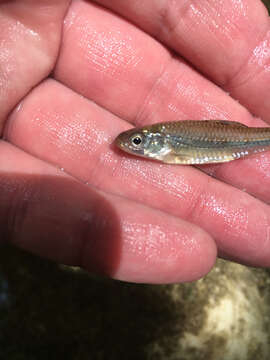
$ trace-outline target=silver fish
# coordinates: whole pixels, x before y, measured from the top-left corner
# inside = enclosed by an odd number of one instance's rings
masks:
[[[213,120],[196,121],[196,120],[180,121],[159,123],[139,128],[134,128],[119,134],[115,141],[116,145],[124,151],[141,157],[148,158],[171,164],[200,164],[219,163],[231,161],[257,152],[261,152],[270,149],[270,127],[258,128],[252,127],[248,127],[243,124],[231,121]]]

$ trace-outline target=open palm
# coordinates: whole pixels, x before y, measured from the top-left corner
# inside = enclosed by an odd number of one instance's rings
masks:
[[[64,263],[81,265],[88,270],[100,272],[122,280],[157,283],[194,280],[208,272],[214,264],[217,251],[223,257],[256,266],[270,266],[270,152],[226,164],[209,166],[199,169],[188,166],[171,166],[140,159],[120,153],[112,144],[116,135],[134,125],[143,125],[155,122],[185,119],[218,119],[239,121],[251,126],[265,126],[270,120],[270,24],[267,12],[259,0],[226,1],[206,0],[194,1],[118,0],[78,1],[58,0],[22,0],[3,2],[0,6],[0,116],[3,139],[0,143],[1,238],[32,252]]]

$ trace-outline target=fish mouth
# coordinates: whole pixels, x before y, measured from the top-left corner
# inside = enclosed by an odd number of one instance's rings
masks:
[[[122,149],[125,149],[127,146],[127,142],[126,144],[124,133],[121,133],[116,137],[114,143],[115,141],[116,146]]]
[[[127,130],[122,132],[117,136],[115,140],[115,144],[120,148],[122,149],[126,149],[130,147],[129,141],[130,137],[133,133],[134,132],[134,128]]]
[[[130,138],[130,134],[132,134],[131,130],[130,133],[125,132],[121,133],[116,137],[114,142],[117,147],[121,150],[132,155],[143,156],[144,156],[144,149],[137,149],[132,146],[129,139]]]

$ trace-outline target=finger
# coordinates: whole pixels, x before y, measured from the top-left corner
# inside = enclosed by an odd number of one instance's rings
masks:
[[[268,94],[270,89],[270,23],[267,11],[260,0],[246,0],[238,2],[232,0],[221,3],[214,0],[192,1],[147,1],[119,0],[112,2],[108,0],[94,0],[98,3],[102,4],[129,19],[186,58],[200,70],[228,91],[254,114],[270,121],[270,103],[264,94]]]
[[[234,161],[224,164],[206,165],[199,167],[202,171],[218,179],[234,186],[244,191],[269,204],[270,202],[270,174],[269,170],[270,166],[270,152],[268,152],[257,154],[238,161]]]
[[[85,2],[78,1],[73,3],[67,16],[63,33],[63,41],[55,72],[55,77],[77,92],[94,101],[120,117],[137,124],[142,124],[157,121],[165,121],[190,118],[197,119],[205,118],[235,120],[240,120],[248,124],[254,120],[246,110],[217,87],[202,77],[189,66],[179,59],[172,58],[170,53],[163,46],[129,23],[101,8]]]
[[[255,120],[245,109],[217,87],[199,75],[187,65],[178,59],[171,59],[169,53],[159,44],[134,27],[102,9],[77,1],[73,6],[66,20],[66,30],[64,31],[63,44],[55,74],[57,78],[75,90],[105,107],[110,111],[138,125],[158,121],[165,121],[188,118],[195,119],[205,118],[235,120],[239,120],[249,125],[260,126],[264,123]],[[269,202],[270,198],[270,183],[268,165],[270,161],[270,154],[268,153],[234,163],[211,168],[212,174],[223,181],[245,190],[251,194]],[[79,69],[78,74],[71,69]]]
[[[103,194],[79,183],[53,167],[28,155],[1,140],[0,145],[1,158],[0,165],[0,217],[1,241],[8,240],[20,247],[39,255],[48,257],[59,262],[83,266],[85,269],[101,273],[123,280],[142,282],[162,283],[194,280],[208,272],[215,262],[216,248],[212,239],[204,232],[195,226],[169,215],[117,197]]]
[[[50,80],[43,84],[29,95],[22,104],[19,111],[14,112],[11,117],[7,135],[8,140],[30,153],[63,168],[75,177],[105,191],[126,197],[192,222],[207,230],[217,242],[220,250],[231,257],[253,265],[270,265],[270,248],[268,231],[270,224],[270,211],[269,207],[251,196],[207,176],[192,167],[184,166],[170,166],[129,157],[115,150],[112,145],[114,137],[121,131],[127,128],[126,124],[121,120],[54,81]]]
[[[62,20],[70,0],[52,1],[54,0],[43,0],[39,1],[31,0],[22,0],[20,1],[5,1],[0,4],[0,107],[1,111],[0,118],[0,134],[7,115],[11,110],[29,91],[34,86],[38,83],[51,72],[57,56],[61,34]]]

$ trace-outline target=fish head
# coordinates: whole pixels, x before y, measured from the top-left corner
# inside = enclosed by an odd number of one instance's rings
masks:
[[[117,137],[115,141],[116,145],[121,149],[127,152],[135,155],[144,157],[149,158],[155,158],[164,148],[164,136],[159,132],[154,132],[146,128],[144,129],[136,129],[136,128],[121,133]]]

